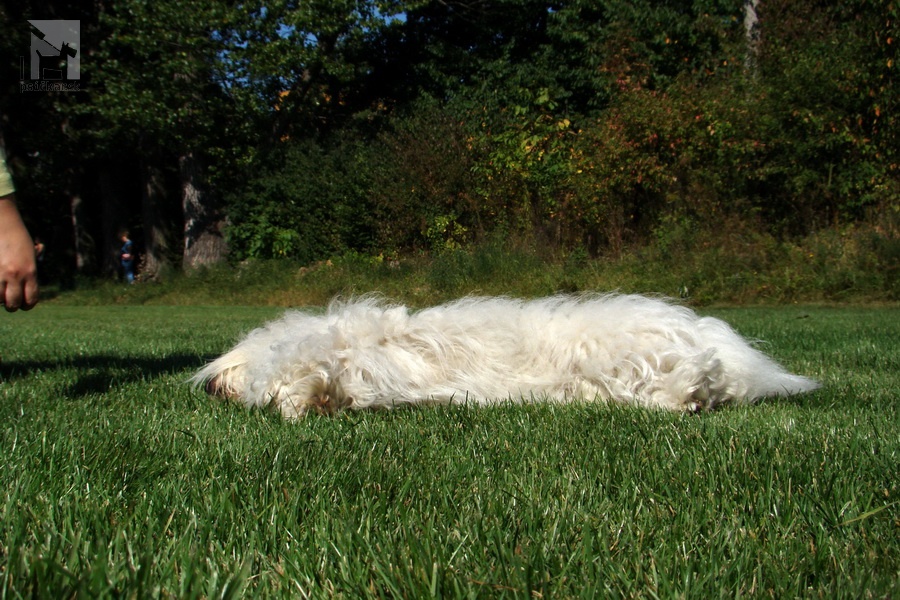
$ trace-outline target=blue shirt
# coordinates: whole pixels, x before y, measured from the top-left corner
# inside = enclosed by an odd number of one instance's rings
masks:
[[[124,242],[124,243],[120,251],[120,257],[123,262],[131,262],[133,259],[133,243],[130,239]],[[127,254],[129,258],[124,258]]]

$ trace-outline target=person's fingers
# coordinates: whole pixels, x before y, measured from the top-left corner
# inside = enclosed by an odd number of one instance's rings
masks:
[[[33,277],[28,279],[25,284],[24,291],[24,300],[21,308],[24,310],[29,310],[37,304],[39,299],[39,288],[37,279]]]
[[[18,310],[22,303],[22,298],[23,294],[21,286],[15,283],[6,282],[4,285],[3,294],[2,298],[5,310],[8,312],[14,312]]]

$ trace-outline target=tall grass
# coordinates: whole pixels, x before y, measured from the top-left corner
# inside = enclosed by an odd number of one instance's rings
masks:
[[[77,291],[64,294],[57,300],[70,304],[118,304],[321,305],[337,294],[351,295],[377,289],[389,297],[421,306],[469,293],[533,296],[585,290],[614,290],[657,293],[681,298],[698,306],[719,303],[854,302],[892,302],[900,300],[900,241],[877,226],[861,226],[823,231],[798,241],[780,241],[741,222],[722,224],[721,231],[700,230],[690,221],[677,221],[658,231],[654,243],[630,249],[618,257],[591,258],[582,249],[554,256],[533,240],[494,240],[468,248],[449,248],[432,255],[391,256],[351,254],[304,266],[290,261],[252,262],[206,268],[187,275],[170,272],[155,280],[128,287],[113,283],[86,282]]]
[[[824,380],[822,392],[692,417],[606,405],[506,405],[493,408],[445,407],[352,414],[284,423],[277,415],[214,401],[184,384],[188,375],[242,333],[277,313],[273,308],[132,306],[74,307],[50,304],[0,319],[3,356],[0,371],[0,593],[4,597],[310,597],[314,598],[787,597],[892,597],[900,587],[900,417],[896,392],[900,387],[900,311],[893,309],[788,307],[716,310],[745,334],[769,340],[766,349],[795,370]]]

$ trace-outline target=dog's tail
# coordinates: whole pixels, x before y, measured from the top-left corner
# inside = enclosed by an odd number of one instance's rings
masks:
[[[706,343],[715,350],[716,357],[721,361],[729,381],[727,395],[748,402],[753,402],[763,397],[776,396],[786,396],[814,391],[820,387],[820,383],[812,379],[790,373],[780,365],[757,349],[725,323],[717,319],[703,317],[699,324]]]
[[[806,377],[789,373],[772,363],[781,373],[765,373],[760,375],[754,383],[753,389],[749,395],[754,399],[767,396],[786,396],[810,392],[822,387],[819,382]]]

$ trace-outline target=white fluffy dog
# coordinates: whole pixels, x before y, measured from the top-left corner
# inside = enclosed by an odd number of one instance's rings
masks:
[[[566,402],[580,399],[613,401],[681,411],[708,409],[725,402],[751,402],[766,396],[807,392],[819,386],[815,381],[788,373],[753,347],[722,320],[699,317],[691,310],[657,299],[634,295],[557,296],[529,301],[498,297],[470,297],[416,312],[369,297],[347,302],[334,301],[324,314],[296,310],[252,332],[233,349],[198,372],[192,380],[198,385],[205,382],[208,393],[238,400],[250,407],[274,406],[288,419],[310,412],[331,413],[343,409],[383,408],[420,403],[486,403],[539,400]]]

